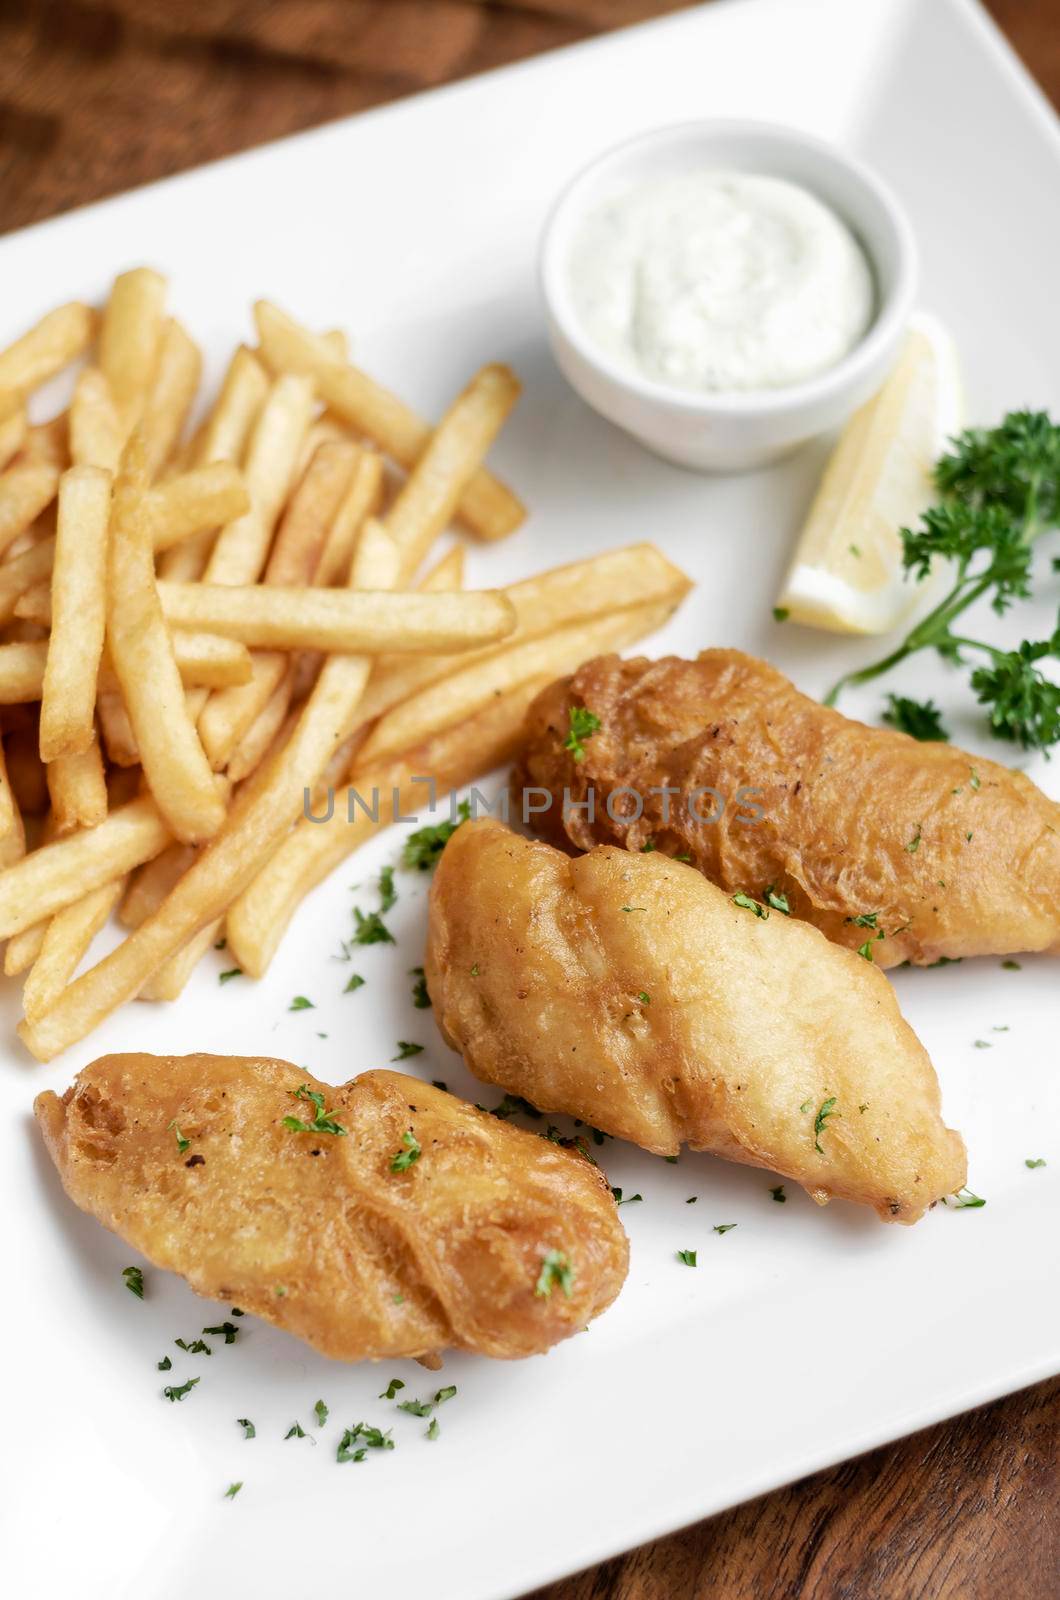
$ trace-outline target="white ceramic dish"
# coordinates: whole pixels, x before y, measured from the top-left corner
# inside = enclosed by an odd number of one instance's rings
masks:
[[[631,1278],[615,1307],[585,1336],[529,1364],[446,1363],[460,1394],[444,1408],[438,1442],[377,1398],[392,1370],[340,1368],[261,1325],[196,1368],[204,1381],[181,1406],[164,1402],[156,1362],[189,1336],[220,1312],[157,1272],[141,1305],[119,1278],[134,1254],[65,1202],[28,1119],[32,1096],[108,1049],[268,1051],[308,1064],[333,1082],[388,1060],[402,1037],[428,1046],[410,1065],[473,1098],[483,1097],[411,1003],[406,970],[421,960],[425,883],[398,874],[397,945],[361,951],[365,987],[343,997],[348,968],[330,958],[400,842],[393,832],[341,870],[304,905],[266,982],[217,984],[221,955],[206,963],[177,1007],[129,1006],[94,1038],[43,1068],[14,1045],[15,987],[0,993],[0,1181],[7,1234],[0,1350],[6,1382],[0,1500],[8,1591],[26,1597],[149,1600],[245,1594],[268,1600],[351,1589],[456,1600],[500,1600],[821,1466],[1049,1374],[1060,1367],[1060,1085],[1055,962],[1028,960],[1014,973],[991,961],[895,976],[902,1003],[938,1063],[949,1120],[965,1132],[983,1210],[936,1211],[913,1229],[888,1228],[851,1207],[771,1202],[768,1175],[686,1155],[675,1167],[608,1144],[602,1154],[612,1181],[646,1198],[622,1211],[633,1245]],[[172,272],[174,305],[208,347],[212,377],[247,323],[250,297],[266,293],[321,326],[348,325],[364,362],[433,415],[482,359],[510,359],[527,388],[495,461],[534,506],[527,528],[506,545],[473,550],[472,582],[491,583],[648,534],[691,569],[700,585],[652,652],[728,642],[769,656],[813,692],[877,647],[774,626],[769,607],[822,459],[816,445],[761,474],[706,480],[669,467],[584,407],[556,370],[546,347],[533,268],[545,211],[571,171],[637,128],[704,113],[770,117],[837,141],[879,169],[908,207],[921,247],[925,298],[944,312],[963,349],[972,418],[990,421],[1011,404],[1060,405],[1060,329],[1055,314],[1060,144],[1051,114],[979,12],[960,0],[745,0],[708,7],[253,153],[0,241],[0,338],[69,295],[101,296],[114,270],[149,258]],[[361,1466],[335,1465],[336,1430],[362,1418],[395,1427],[398,1449]],[[952,715],[967,694],[937,663],[916,661],[894,687],[933,695]],[[989,627],[998,638],[1053,625],[1057,582],[1043,570],[1040,601]],[[317,1445],[282,1436],[321,1396],[333,1414]],[[396,1369],[414,1395],[430,1393],[432,1379],[412,1366]],[[1032,772],[1060,796],[1060,761]],[[963,742],[980,740],[974,722],[953,716]],[[700,1250],[696,1272],[673,1259],[686,1246]],[[245,1443],[235,1418],[253,1418],[259,1436]],[[288,1011],[297,993],[316,1001],[315,1011]],[[849,704],[875,716],[878,693]]]
[[[705,471],[739,471],[768,463],[811,438],[839,425],[879,387],[893,363],[914,302],[918,274],[915,238],[900,202],[870,168],[841,148],[801,130],[740,119],[716,118],[665,127],[627,139],[592,162],[564,189],[545,226],[541,249],[540,276],[551,344],[561,370],[584,400],[668,461]],[[571,248],[587,215],[630,186],[712,168],[734,170],[784,179],[810,190],[848,224],[861,243],[872,268],[876,295],[875,315],[865,335],[845,358],[818,376],[781,389],[734,393],[695,394],[654,381],[619,363],[599,347],[583,325],[573,300],[570,275]]]

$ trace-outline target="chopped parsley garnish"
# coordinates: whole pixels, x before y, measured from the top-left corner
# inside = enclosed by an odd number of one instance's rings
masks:
[[[429,1417],[434,1409],[432,1402],[415,1399],[411,1399],[398,1403],[397,1410],[419,1417]]]
[[[414,1007],[418,1009],[427,1009],[431,1007],[431,1002],[427,987],[424,969],[420,967],[415,967],[408,972],[415,980],[412,989],[412,999]]]
[[[750,896],[741,891],[732,896],[732,903],[741,908],[752,911],[757,918],[761,920],[767,919],[769,915],[769,908],[761,904]]]
[[[856,927],[875,930],[877,929],[879,913],[875,912],[845,918],[845,923]]]
[[[1024,1163],[1027,1168],[1031,1170],[1044,1167],[1048,1164],[1044,1158],[1026,1158]]]
[[[574,1279],[573,1268],[567,1255],[555,1249],[549,1249],[544,1255],[540,1272],[535,1287],[535,1297],[550,1298],[554,1286],[558,1285],[566,1298],[570,1298]]]
[[[786,1203],[787,1198],[782,1184],[775,1187],[771,1187],[769,1191],[774,1202],[781,1203]]]
[[[713,1230],[717,1234],[722,1235],[730,1231],[738,1225],[736,1224],[723,1224],[719,1225],[714,1225]]]
[[[831,1096],[823,1101],[816,1114],[813,1127],[814,1137],[814,1147],[817,1152],[823,1154],[823,1150],[820,1144],[820,1136],[825,1130],[826,1121],[831,1117],[840,1115],[834,1110],[838,1100],[836,1096]]]
[[[144,1283],[142,1269],[136,1266],[131,1266],[122,1270],[122,1276],[128,1290],[140,1300],[144,1300]]]
[[[391,1450],[395,1448],[393,1440],[389,1437],[389,1430],[385,1433],[378,1428],[359,1422],[353,1428],[345,1429],[338,1445],[336,1458],[338,1462],[363,1461],[367,1449]],[[353,1448],[359,1440],[364,1442],[359,1449]]]
[[[612,1192],[617,1206],[634,1203],[642,1202],[643,1198],[640,1193],[635,1193],[629,1196],[625,1196],[621,1187],[613,1187]]]
[[[653,838],[648,838],[641,847],[641,853],[649,853],[655,851],[657,848]]]
[[[790,616],[790,609],[786,607],[774,606],[772,612],[774,620],[778,623],[782,623],[788,620]]]
[[[791,916],[790,902],[787,894],[777,892],[772,884],[764,890],[763,898],[769,907],[787,916]]]
[[[218,978],[219,984],[223,985],[234,979],[243,975],[242,969],[236,968],[219,973]]]
[[[698,1197],[696,1194],[687,1198],[685,1202],[687,1204],[692,1204],[697,1203]]]
[[[256,1437],[256,1428],[253,1422],[247,1418],[239,1418],[236,1423],[244,1430],[244,1438],[248,1440]]]
[[[226,1321],[222,1324],[203,1328],[203,1334],[219,1337],[223,1336],[225,1344],[229,1345],[234,1343],[240,1331],[235,1325],[230,1322]]]
[[[421,1147],[411,1128],[402,1135],[402,1149],[393,1155],[390,1164],[390,1170],[396,1173],[408,1170],[420,1157],[422,1153]]]
[[[398,1061],[408,1059],[423,1052],[424,1047],[420,1044],[414,1042],[398,1040],[398,1054],[391,1058],[392,1061]]]
[[[955,1208],[960,1209],[966,1208],[975,1209],[984,1207],[987,1203],[985,1199],[976,1195],[965,1187],[953,1196],[955,1203]]]
[[[354,908],[355,927],[352,942],[359,945],[369,945],[377,943],[396,943],[393,936],[383,922],[379,912],[364,913],[358,908]]]
[[[474,963],[470,969],[470,976],[479,976],[480,970],[478,964]]]
[[[940,709],[929,699],[923,702],[889,693],[887,707],[882,713],[884,721],[921,742],[948,742],[949,734],[942,722]]]
[[[915,835],[904,845],[905,850],[911,854],[915,854],[920,846],[922,835],[922,825],[918,823]]]
[[[291,1427],[285,1435],[283,1439],[287,1440],[293,1437],[300,1438],[306,1438],[305,1430],[301,1427],[300,1423],[296,1421]]]
[[[404,1381],[397,1378],[392,1378],[389,1383],[386,1389],[379,1397],[385,1399],[393,1399],[396,1393],[405,1387]]]
[[[353,973],[344,987],[342,993],[350,993],[355,991],[365,984],[365,979],[359,974]]]
[[[437,1418],[432,1418],[426,1431],[425,1437],[432,1441],[438,1439],[440,1432],[440,1428]]]
[[[857,954],[872,964],[874,961],[873,947],[874,941],[868,939],[865,943],[858,947]]]
[[[442,1388],[435,1394],[434,1399],[436,1404],[442,1404],[455,1397],[458,1391],[456,1385],[450,1385]]]
[[[981,1050],[984,1050],[992,1048],[992,1042],[977,1038],[977,1039],[973,1041],[974,1048]]]
[[[601,727],[600,718],[583,706],[571,706],[569,713],[569,731],[563,747],[574,756],[575,762],[582,762],[585,757],[584,741],[589,740]]]
[[[180,1338],[176,1338],[173,1343],[186,1353],[212,1355],[212,1349],[202,1338],[197,1338],[189,1343]]]
[[[676,1258],[683,1264],[689,1267],[697,1267],[697,1254],[696,1250],[691,1250],[683,1249],[676,1252]]]
[[[398,898],[394,882],[394,869],[391,865],[381,869],[379,880],[380,913],[384,914],[392,909]]]
[[[157,1370],[162,1371],[167,1371],[172,1369],[172,1362],[170,1357],[167,1355],[157,1363]]]
[[[506,1093],[496,1107],[492,1108],[491,1114],[504,1121],[516,1113],[522,1113],[535,1120],[541,1120],[543,1114],[529,1102],[520,1096]]]
[[[288,1008],[289,1011],[300,1011],[310,1009],[315,1009],[314,1003],[304,995],[298,995],[293,998]]]
[[[171,1402],[182,1401],[190,1392],[192,1388],[200,1382],[199,1377],[193,1377],[180,1386],[166,1386],[163,1390],[163,1395]]]
[[[168,1125],[168,1131],[173,1131],[176,1139],[178,1154],[184,1154],[190,1146],[190,1140],[183,1136],[175,1118]]]
[[[647,910],[647,908],[642,906],[624,905],[620,908],[623,913],[643,912]]]
[[[304,1133],[316,1132],[345,1137],[347,1130],[325,1111],[325,1096],[317,1091],[312,1091],[307,1084],[303,1084],[295,1091],[287,1091],[296,1099],[312,1103],[315,1109],[315,1114],[312,1121],[308,1122],[292,1115],[284,1115],[283,1124],[289,1131]]]
[[[650,1005],[650,995],[645,991],[638,992],[637,999],[644,1005]]]
[[[314,1412],[316,1416],[318,1427],[322,1427],[326,1424],[329,1414],[329,1409],[322,1399],[318,1399],[314,1406]]]
[[[462,800],[457,808],[457,819],[425,827],[410,835],[402,848],[401,865],[407,870],[430,871],[434,868],[445,846],[460,823],[470,818],[470,803]]]
[[[1013,959],[1006,959],[1001,962],[1001,970],[1008,970],[1017,971],[1022,970],[1021,963]]]
[[[981,786],[981,780],[976,770],[971,767],[970,772],[969,783],[972,790],[976,792],[980,790]]]
[[[225,1492],[225,1498],[234,1499],[243,1487],[243,1481],[238,1481],[230,1484]]]

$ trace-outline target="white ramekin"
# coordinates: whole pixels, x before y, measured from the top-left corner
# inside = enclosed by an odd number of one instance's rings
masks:
[[[717,119],[685,123],[643,134],[607,151],[579,173],[559,197],[546,224],[541,245],[540,275],[551,343],[557,362],[574,389],[589,405],[658,454],[678,464],[705,471],[737,471],[763,464],[842,422],[879,387],[895,359],[916,293],[917,251],[910,223],[891,192],[867,167],[830,144],[797,130],[751,121]],[[569,266],[573,238],[587,213],[630,184],[708,167],[736,169],[789,179],[808,188],[847,222],[865,249],[875,278],[876,308],[872,324],[858,345],[832,369],[786,388],[747,392],[689,393],[628,371],[597,347],[580,322],[572,301]]]

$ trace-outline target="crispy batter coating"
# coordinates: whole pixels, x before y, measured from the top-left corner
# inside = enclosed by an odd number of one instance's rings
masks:
[[[607,1182],[590,1163],[409,1076],[375,1070],[334,1089],[285,1061],[200,1054],[177,1057],[124,1054],[103,1057],[84,1069],[61,1099],[49,1090],[36,1099],[35,1113],[68,1196],[160,1267],[178,1272],[203,1296],[238,1304],[338,1360],[432,1358],[449,1345],[502,1359],[532,1355],[579,1331],[614,1300],[627,1272],[628,1247]],[[347,1133],[292,1131],[283,1124],[288,1115],[310,1123],[320,1114],[313,1100],[295,1097],[301,1085],[324,1097],[324,1113]],[[537,1291],[549,1251],[559,1251],[573,1271],[568,1298],[556,1273],[546,1272],[550,1293]],[[391,1169],[410,1132],[422,1153],[402,1170]]]
[[[708,650],[693,661],[597,658],[542,692],[528,710],[525,753],[516,780],[551,791],[550,809],[530,820],[554,842],[583,849],[602,842],[687,856],[714,883],[761,898],[768,886],[787,896],[793,915],[814,922],[832,941],[856,948],[869,939],[878,966],[1027,951],[1060,951],[1060,806],[1046,798],[1026,776],[943,743],[920,743],[897,731],[867,727],[805,697],[768,664],[734,650]],[[600,718],[601,728],[584,741],[582,761],[565,748],[571,706],[584,706]],[[726,802],[720,821],[701,821],[689,812],[689,796],[707,787]],[[606,798],[625,785],[644,798],[643,816],[626,820],[636,802],[616,795],[609,818]],[[579,808],[562,817],[564,787],[576,805],[595,789],[595,821]],[[716,795],[700,793],[693,802],[702,818],[718,813]],[[850,920],[876,916],[874,927]]]
[[[939,1085],[927,1053],[900,1014],[892,986],[873,964],[828,942],[815,928],[779,914],[760,919],[692,869],[656,853],[635,855],[607,846],[575,859],[486,819],[461,826],[446,846],[432,886],[426,975],[438,1025],[477,1076],[524,1097],[544,1111],[564,1111],[659,1154],[675,1154],[682,1143],[785,1175],[822,1203],[834,1195],[872,1205],[884,1220],[915,1221],[938,1199],[963,1187],[967,1175],[963,1141],[941,1121]]]

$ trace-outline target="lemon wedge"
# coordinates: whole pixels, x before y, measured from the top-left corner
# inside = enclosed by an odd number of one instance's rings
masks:
[[[924,599],[927,586],[904,581],[900,527],[913,525],[936,498],[930,471],[948,440],[962,426],[963,398],[955,346],[938,320],[920,313],[911,323],[898,361],[879,392],[850,418],[830,459],[806,520],[776,608],[797,622],[837,632],[871,635],[886,633],[901,623]]]

